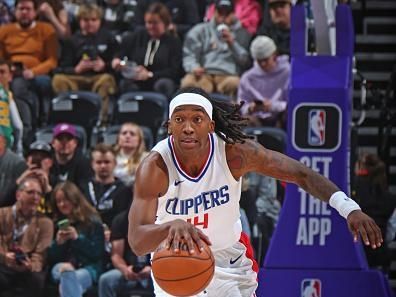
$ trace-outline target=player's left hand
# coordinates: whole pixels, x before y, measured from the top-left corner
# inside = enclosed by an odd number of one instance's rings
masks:
[[[360,210],[355,210],[350,213],[347,218],[348,227],[353,235],[355,243],[357,241],[360,234],[365,245],[369,246],[370,244],[373,249],[379,248],[383,242],[382,234],[380,229],[374,220]]]

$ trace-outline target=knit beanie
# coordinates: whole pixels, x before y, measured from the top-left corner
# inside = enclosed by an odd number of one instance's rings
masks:
[[[250,51],[251,55],[254,60],[262,60],[267,58],[271,56],[276,50],[276,46],[273,40],[270,38],[266,36],[257,36],[252,42],[250,47]]]

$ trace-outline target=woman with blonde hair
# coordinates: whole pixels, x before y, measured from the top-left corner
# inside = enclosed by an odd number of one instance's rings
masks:
[[[148,153],[146,149],[143,132],[139,125],[131,122],[127,122],[122,125],[118,134],[115,148],[116,156],[116,161],[117,165],[114,171],[114,175],[121,180],[128,186],[132,185],[135,179],[135,175],[137,168],[140,163]]]
[[[53,192],[51,201],[53,205],[54,215],[54,221],[56,224],[56,235],[48,251],[49,262],[54,265],[51,271],[52,278],[59,283],[59,291],[61,297],[81,297],[85,291],[93,285],[102,271],[102,262],[104,254],[104,232],[101,220],[97,212],[87,201],[76,185],[71,182],[67,181],[58,184],[55,188]]]

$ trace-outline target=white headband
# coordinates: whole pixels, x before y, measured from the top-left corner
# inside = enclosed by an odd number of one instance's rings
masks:
[[[173,98],[170,103],[169,108],[169,117],[170,119],[176,107],[177,107],[181,105],[197,105],[203,108],[208,115],[211,120],[212,120],[212,115],[213,107],[211,103],[208,99],[201,95],[194,93],[182,93]]]

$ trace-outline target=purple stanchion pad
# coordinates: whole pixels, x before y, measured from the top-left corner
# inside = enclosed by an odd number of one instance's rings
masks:
[[[364,253],[360,242],[355,243],[344,219],[326,203],[312,197],[300,188],[288,183],[286,190],[286,195],[279,221],[272,238],[263,266],[260,270],[257,296],[272,297],[388,297],[393,296],[389,288],[388,282],[380,271],[372,270],[368,268]],[[306,43],[305,28],[305,15],[303,6],[294,6],[292,10],[291,56],[291,83],[288,107],[288,139],[287,154],[333,181],[344,192],[349,193],[349,129],[351,118],[351,97],[353,42],[353,24],[350,8],[345,5],[338,5],[336,13],[337,41],[337,54],[333,56],[304,56]]]

